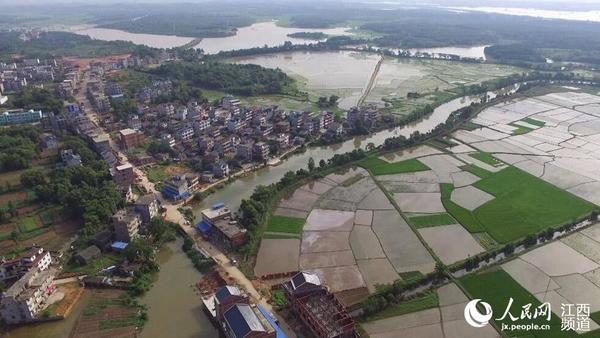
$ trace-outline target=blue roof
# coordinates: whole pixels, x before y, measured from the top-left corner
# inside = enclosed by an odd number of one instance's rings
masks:
[[[125,242],[115,241],[117,242],[113,242],[111,246],[113,249],[117,249],[121,250],[125,249],[128,245],[129,244]]]
[[[223,302],[225,300],[230,296],[238,296],[242,293],[240,291],[237,287],[226,285],[228,286],[224,286],[218,290],[215,294],[215,297],[219,303]]]
[[[203,220],[196,225],[196,229],[206,235],[210,234],[212,227],[209,223]]]
[[[217,203],[212,205],[212,209],[219,209],[223,207],[224,205],[225,207],[225,203],[221,202]]]
[[[276,332],[276,338],[287,338],[286,334],[283,331],[271,316],[269,312],[261,305],[257,304],[258,309],[273,328]]]
[[[224,317],[228,325],[233,332],[236,338],[243,338],[252,332],[266,332],[260,321],[252,309],[248,304],[239,303],[234,305],[224,313]]]

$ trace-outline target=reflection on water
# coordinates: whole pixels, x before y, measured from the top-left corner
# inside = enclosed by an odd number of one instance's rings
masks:
[[[141,333],[142,338],[187,337],[207,338],[218,337],[218,331],[209,320],[202,308],[202,302],[195,286],[202,276],[196,269],[181,248],[183,241],[179,236],[176,241],[167,244],[158,254],[158,259],[161,269],[151,289],[142,297],[141,302],[147,305],[149,319]]]
[[[315,29],[293,28],[277,26],[273,21],[257,23],[246,27],[242,27],[238,29],[235,35],[225,37],[205,38],[195,47],[203,49],[205,53],[212,54],[229,50],[268,46],[275,46],[282,45],[285,41],[289,41],[295,44],[306,44],[318,41],[287,37],[288,34],[299,32],[322,32],[329,35],[347,35],[351,34],[347,28],[337,28]],[[165,35],[133,33],[117,29],[99,28],[91,28],[77,29],[72,31],[77,34],[90,36],[91,38],[108,41],[115,41],[119,40],[126,41],[158,48],[170,48],[182,46],[194,40],[194,37],[184,37],[172,35]]]
[[[467,58],[486,59],[484,49],[490,45],[483,45],[479,46],[464,47],[456,46],[443,47],[431,48],[418,48],[408,49],[412,54],[419,53],[427,53],[436,55],[443,54],[447,54],[456,55]]]
[[[78,30],[72,32],[81,35],[86,35],[94,39],[109,41],[128,41],[135,44],[139,44],[157,48],[172,48],[181,46],[190,42],[195,38],[191,37],[183,37],[172,35],[141,34],[137,33],[132,33],[116,29],[98,28],[86,28],[88,29]]]
[[[349,35],[348,28],[336,28],[314,29],[302,28],[280,27],[273,21],[267,22],[257,23],[247,27],[238,28],[236,35],[226,37],[210,38],[205,38],[195,47],[203,49],[205,53],[212,54],[224,51],[239,49],[245,49],[257,47],[269,46],[269,47],[282,45],[285,41],[289,41],[295,44],[306,44],[315,42],[317,40],[310,40],[287,37],[288,34],[299,32],[322,32],[329,35]]]
[[[343,109],[347,109],[355,105],[368,82],[380,57],[376,54],[350,51],[329,51],[325,52],[303,51],[281,53],[232,58],[230,62],[244,64],[255,64],[269,68],[279,68],[299,81],[314,96],[328,96],[334,94],[339,97],[338,106]]]

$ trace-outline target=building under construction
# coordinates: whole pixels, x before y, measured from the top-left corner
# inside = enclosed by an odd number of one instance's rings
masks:
[[[320,279],[314,274],[303,272],[299,272],[283,285],[288,302],[291,308],[313,335],[319,338],[353,338],[358,336],[355,330],[355,323],[344,307],[333,294],[328,291],[325,287],[321,285]]]

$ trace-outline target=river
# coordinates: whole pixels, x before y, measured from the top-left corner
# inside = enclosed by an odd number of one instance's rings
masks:
[[[347,27],[316,29],[295,28],[278,26],[275,21],[268,21],[256,23],[246,27],[238,28],[235,35],[223,37],[208,38],[204,38],[194,47],[203,49],[205,53],[212,54],[224,51],[257,47],[282,45],[285,41],[289,41],[295,44],[306,44],[316,42],[320,40],[312,40],[293,38],[287,36],[288,34],[300,32],[322,32],[328,35],[348,35],[352,34]],[[194,40],[194,37],[185,37],[173,35],[167,35],[132,33],[126,31],[115,29],[92,27],[73,27],[69,30],[77,34],[86,35],[92,38],[107,41],[129,41],[133,43],[158,48],[168,48],[179,47],[187,44]]]
[[[202,276],[193,265],[191,261],[181,249],[183,241],[179,236],[176,241],[167,244],[162,248],[157,257],[160,264],[160,271],[151,289],[142,297],[141,302],[148,306],[148,321],[145,325],[140,335],[141,338],[161,338],[165,337],[200,338],[218,337],[219,333],[204,312],[200,296],[195,286]]]
[[[484,95],[457,98],[437,107],[433,113],[418,121],[402,127],[398,127],[378,132],[368,136],[357,137],[339,144],[309,148],[304,152],[290,156],[279,165],[274,167],[264,167],[234,181],[210,195],[201,202],[196,204],[193,209],[196,217],[200,219],[200,210],[219,202],[227,203],[234,211],[238,209],[242,199],[249,198],[257,185],[266,185],[277,182],[285,172],[307,167],[308,159],[312,157],[317,164],[321,159],[327,160],[335,154],[340,154],[360,148],[365,148],[367,144],[372,143],[376,146],[383,144],[385,139],[400,135],[408,137],[415,131],[422,133],[429,132],[438,125],[446,121],[451,113],[474,102],[479,102]],[[486,94],[491,98],[497,96],[492,91]]]
[[[137,44],[158,48],[172,48],[182,46],[194,40],[194,37],[184,37],[172,35],[143,34],[139,33],[132,33],[121,30],[113,29],[92,27],[78,30],[72,30],[73,33],[81,35],[86,35],[94,39],[109,41],[128,41]]]
[[[270,21],[253,24],[247,27],[242,27],[238,29],[235,35],[225,37],[211,38],[204,38],[195,48],[203,49],[206,54],[214,54],[222,51],[226,51],[238,49],[244,49],[267,46],[271,47],[281,45],[288,40],[294,44],[306,44],[316,42],[320,40],[312,40],[293,38],[286,35],[299,32],[321,32],[330,35],[350,35],[349,28],[342,27],[317,29],[284,27],[278,26],[275,21]]]

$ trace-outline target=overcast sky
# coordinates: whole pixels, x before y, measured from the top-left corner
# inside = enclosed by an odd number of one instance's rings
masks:
[[[579,4],[583,5],[582,9],[591,9],[596,7],[600,10],[600,0],[430,0],[426,1],[410,0],[318,0],[331,2],[338,1],[364,3],[381,3],[390,4],[394,3],[403,4],[413,4],[417,3],[432,4],[438,4],[446,6],[485,6],[508,7],[524,7],[543,8],[545,4],[552,7],[563,6],[571,8],[575,7]],[[100,5],[110,3],[174,3],[193,2],[197,3],[215,0],[0,0],[0,5],[9,5],[13,6],[17,5],[64,4],[68,3],[85,4],[96,4]],[[291,2],[296,3],[304,1],[309,2],[316,0],[258,0],[258,2],[269,2],[280,3]],[[223,0],[220,2],[236,2],[236,0]],[[248,2],[248,0],[240,0]]]

